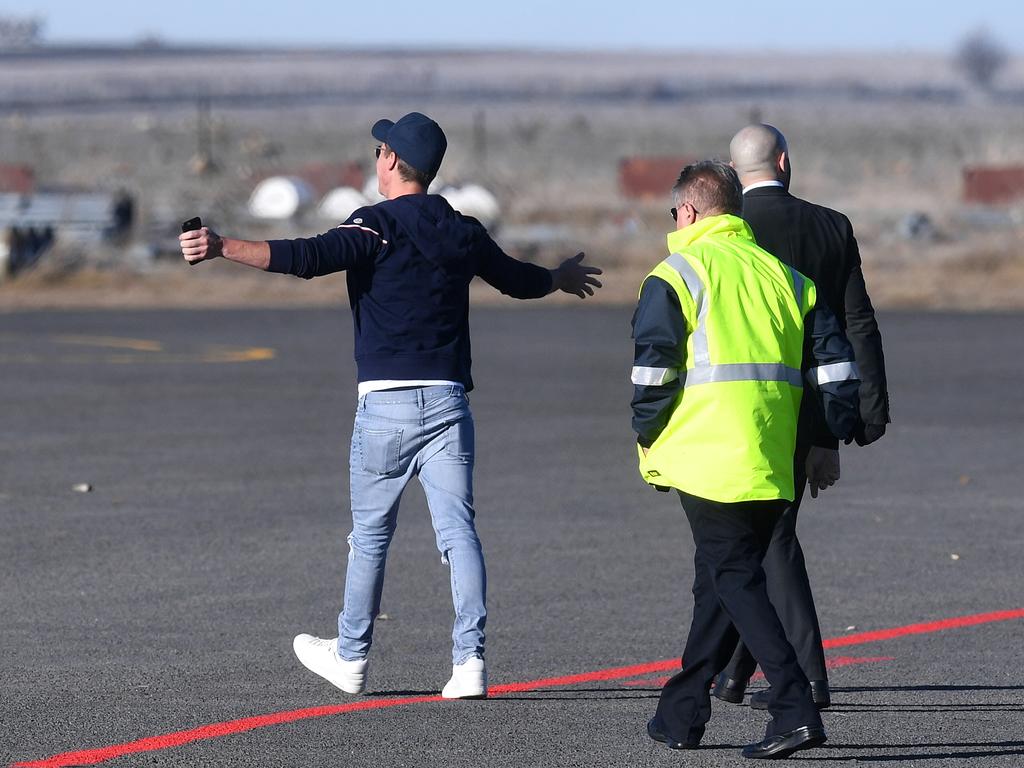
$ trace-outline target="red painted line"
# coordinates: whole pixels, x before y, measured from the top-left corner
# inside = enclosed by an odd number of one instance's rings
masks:
[[[852,657],[840,656],[834,657],[826,658],[826,669],[832,669],[855,665],[877,663],[892,661],[896,658],[890,656],[874,657]]]
[[[606,669],[590,672],[567,676],[547,678],[526,682],[508,684],[489,687],[489,696],[497,696],[552,687],[560,687],[582,683],[629,678],[678,668],[680,664],[679,658],[662,661]]]
[[[871,663],[876,663],[894,660],[894,657],[866,657],[862,658],[854,657],[838,656],[836,657],[827,657],[825,660],[826,669],[833,669],[847,666]],[[750,678],[753,681],[765,680],[764,673],[759,670]]]
[[[362,711],[445,701],[439,696],[415,696],[364,701],[286,711],[222,722],[104,747],[57,754],[40,760],[15,763],[10,768],[64,768],[71,766],[92,765],[128,755],[161,750],[203,740],[231,735],[269,726],[306,719]],[[869,643],[911,635],[928,633],[989,623],[1024,618],[1024,608],[947,619],[828,639],[823,642],[824,648],[830,648]],[[642,664],[618,667],[578,674],[490,687],[490,695],[498,697],[512,693],[591,682],[629,678],[679,668],[679,658]]]
[[[864,632],[837,638],[823,640],[823,648],[827,649],[882,641],[910,635],[930,633],[1002,621],[1024,618],[1024,609],[1014,609],[946,619],[869,632]]]
[[[895,657],[854,657],[841,656],[825,658],[826,669],[832,669],[855,665],[893,661]],[[671,677],[659,676],[624,681],[623,685],[627,687],[662,687]],[[764,680],[763,672],[758,671],[751,677],[751,681]]]
[[[63,753],[39,760],[12,764],[12,768],[57,768],[65,766],[90,765],[136,753],[156,751],[179,746],[192,742],[226,736],[269,726],[292,722],[299,720],[373,709],[381,709],[404,705],[440,701],[444,700],[439,696],[418,696],[364,701],[340,705],[331,705],[274,713],[211,724],[188,730],[174,732],[101,748]]]

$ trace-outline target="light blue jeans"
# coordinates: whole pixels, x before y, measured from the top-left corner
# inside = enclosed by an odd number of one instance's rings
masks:
[[[465,390],[460,386],[430,386],[413,389],[370,392],[359,399],[353,433],[350,460],[352,527],[343,608],[339,616],[338,655],[347,660],[366,658],[371,645],[374,622],[379,612],[387,552],[394,534],[401,495],[412,477],[417,475],[425,492],[439,551],[449,567],[455,618],[453,633],[453,663],[457,664],[476,654],[483,657],[484,645],[486,575],[481,545],[475,529],[472,484],[474,457],[474,425]]]

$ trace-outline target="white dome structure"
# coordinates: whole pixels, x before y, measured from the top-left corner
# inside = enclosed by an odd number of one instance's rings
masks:
[[[362,190],[362,194],[366,200],[366,204],[375,204],[381,202],[386,199],[378,192],[378,180],[376,174],[368,178]],[[444,182],[439,177],[435,177],[428,189],[428,193],[432,194],[439,193],[439,190],[444,186]]]
[[[314,197],[312,189],[307,182],[297,177],[281,176],[274,176],[266,178],[257,185],[249,199],[248,208],[250,214],[256,218],[282,220],[291,218],[313,203]]]
[[[319,217],[337,222],[344,222],[356,210],[369,204],[363,193],[351,187],[337,187],[326,194],[319,204],[317,212]]]
[[[440,192],[454,209],[468,216],[476,218],[486,227],[490,227],[498,221],[500,214],[500,206],[495,196],[480,185],[469,184],[460,188],[448,187]]]

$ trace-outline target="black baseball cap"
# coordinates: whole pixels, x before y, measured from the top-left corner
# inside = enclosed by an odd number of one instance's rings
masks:
[[[434,178],[439,169],[447,147],[447,140],[441,127],[433,120],[420,112],[411,112],[402,117],[396,122],[386,119],[380,119],[372,126],[371,133],[374,138],[386,144],[406,163],[422,173]]]

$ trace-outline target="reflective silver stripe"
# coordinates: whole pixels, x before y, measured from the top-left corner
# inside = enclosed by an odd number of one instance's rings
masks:
[[[693,369],[686,371],[685,386],[722,382],[749,381],[784,382],[796,387],[802,387],[801,370],[774,363],[739,363],[737,364],[723,364]]]
[[[818,385],[841,381],[860,379],[859,371],[855,362],[842,362],[840,363],[829,364],[810,369],[808,372],[808,377],[811,382]]]
[[[788,267],[793,279],[793,287],[797,305],[801,312],[803,312],[804,278],[801,273],[792,267]]]
[[[678,378],[678,370],[671,368],[648,367],[642,366],[634,366],[632,369],[631,380],[633,384],[641,386],[660,386],[675,380]]]
[[[693,367],[685,371],[684,382],[685,387],[717,382],[751,381],[784,382],[795,387],[802,387],[801,370],[778,363],[746,363],[711,365],[708,344],[706,323],[709,307],[705,286],[695,268],[680,254],[674,253],[666,259],[666,263],[678,272],[686,285],[696,307],[697,323],[691,334],[693,353]],[[802,309],[804,279],[797,270],[789,268],[793,277],[798,306]],[[636,368],[634,368],[634,384],[636,381]]]
[[[693,266],[680,254],[675,253],[666,258],[666,263],[678,272],[686,285],[696,308],[697,320],[696,326],[691,333],[695,367],[706,366],[710,364],[706,326],[706,319],[709,307],[703,282]]]

